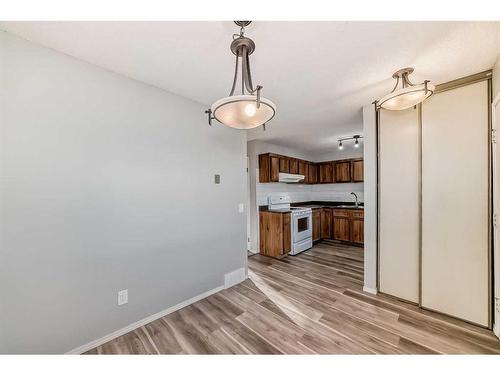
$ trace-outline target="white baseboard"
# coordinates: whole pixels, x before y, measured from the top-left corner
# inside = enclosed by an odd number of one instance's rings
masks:
[[[162,317],[198,301],[224,289],[224,286],[220,286],[200,294],[194,297],[184,301],[174,306],[170,307],[152,315],[140,320],[100,338],[69,351],[64,354],[81,354],[96,347],[125,334]],[[233,273],[240,270],[238,270],[231,272]]]
[[[234,285],[238,284],[245,280],[247,278],[246,269],[242,267],[243,268],[240,268],[225,274],[224,277],[224,288],[229,288]]]
[[[378,292],[377,289],[375,289],[365,286],[363,286],[363,291],[370,294],[377,295]]]

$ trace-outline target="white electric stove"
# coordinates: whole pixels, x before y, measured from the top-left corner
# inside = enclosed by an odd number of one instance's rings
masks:
[[[290,254],[295,255],[312,247],[312,209],[304,207],[291,207],[291,198],[286,195],[282,195],[278,196],[272,196],[268,197],[268,210],[279,212],[291,211],[291,250]]]

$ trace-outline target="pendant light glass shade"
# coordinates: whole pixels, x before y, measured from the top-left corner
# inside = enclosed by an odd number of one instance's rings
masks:
[[[435,87],[428,83],[426,90],[425,84],[416,85],[407,87],[393,92],[383,97],[379,102],[380,107],[390,110],[403,110],[414,106],[423,101],[433,94]]]
[[[254,88],[250,67],[250,61],[249,56],[255,51],[255,43],[251,39],[244,36],[245,27],[249,25],[252,21],[234,21],[240,28],[240,34],[234,34],[230,48],[235,56],[235,67],[232,87],[229,96],[218,100],[212,104],[211,108],[205,111],[208,115],[208,121],[211,126],[212,118],[226,126],[237,129],[251,129],[262,125],[265,131],[265,124],[274,117],[276,112],[276,105],[271,101],[261,96],[262,86],[258,85]],[[235,92],[237,87],[241,87],[241,95]],[[237,85],[238,77],[241,77],[241,85]],[[241,74],[239,71],[240,61],[241,63]]]
[[[271,101],[265,98],[261,97],[259,106],[258,108],[255,95],[234,95],[219,100],[214,103],[211,108],[212,113],[215,119],[221,123],[227,126],[238,129],[251,129],[263,125],[274,117],[276,110],[275,104]]]
[[[404,68],[394,73],[393,78],[397,80],[394,89],[377,102],[377,109],[382,108],[389,110],[403,110],[414,106],[422,102],[433,94],[435,90],[435,86],[430,84],[427,80],[420,84],[415,85],[408,80],[408,75],[412,73],[414,69],[412,68]],[[401,88],[397,88],[401,80]]]

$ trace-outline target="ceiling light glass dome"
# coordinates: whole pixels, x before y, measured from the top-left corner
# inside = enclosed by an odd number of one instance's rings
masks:
[[[212,104],[211,108],[205,111],[208,115],[210,126],[212,118],[227,126],[238,129],[251,129],[259,126],[263,126],[274,117],[276,110],[275,104],[270,100],[261,96],[262,86],[258,85],[254,88],[251,77],[249,56],[255,51],[255,43],[250,39],[244,36],[245,27],[252,21],[234,21],[240,28],[240,34],[234,34],[230,49],[236,57],[234,77],[232,87],[229,96],[218,100]],[[241,94],[234,95],[239,75],[238,72],[240,57],[241,59]]]
[[[238,129],[251,129],[263,125],[274,117],[276,108],[273,102],[265,98],[260,98],[260,105],[258,108],[255,96],[251,95],[236,95],[220,99],[212,105],[211,110],[214,118],[222,124]]]
[[[433,94],[435,90],[435,86],[430,84],[428,80],[425,81],[421,84],[415,85],[409,81],[408,76],[415,70],[412,68],[404,68],[394,73],[392,78],[397,79],[395,87],[391,92],[375,103],[377,104],[377,109],[382,108],[390,110],[403,110],[414,106],[422,102]],[[397,88],[401,80],[402,86],[399,90]]]

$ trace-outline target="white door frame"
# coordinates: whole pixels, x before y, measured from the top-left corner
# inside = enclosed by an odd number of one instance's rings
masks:
[[[500,255],[500,233],[499,228],[500,200],[500,153],[497,148],[500,125],[500,119],[495,114],[497,106],[500,106],[500,92],[493,100],[491,109],[492,123],[492,159],[493,181],[493,236],[494,258],[494,278],[495,280],[493,302],[494,310],[494,322],[493,331],[500,339]]]

